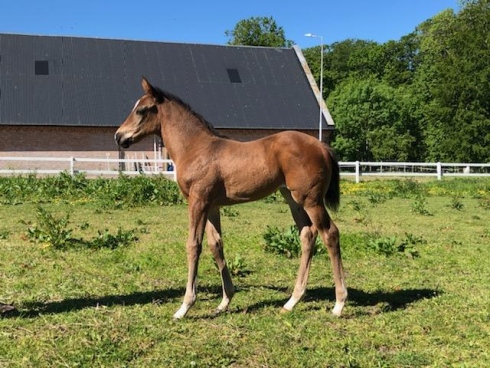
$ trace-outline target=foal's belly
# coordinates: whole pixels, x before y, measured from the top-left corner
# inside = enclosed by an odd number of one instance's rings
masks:
[[[231,204],[240,203],[257,200],[265,197],[276,191],[283,182],[282,174],[277,169],[273,169],[262,166],[251,166],[247,167],[236,167],[223,173],[222,174],[223,197],[220,204]]]

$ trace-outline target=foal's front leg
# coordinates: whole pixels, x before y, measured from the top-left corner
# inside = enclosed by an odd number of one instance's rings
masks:
[[[202,243],[207,216],[206,206],[200,203],[196,203],[189,199],[189,232],[186,246],[188,269],[188,277],[184,299],[182,304],[173,317],[177,319],[183,318],[194,303],[196,299],[196,281],[198,270],[198,264],[200,255],[202,251]]]

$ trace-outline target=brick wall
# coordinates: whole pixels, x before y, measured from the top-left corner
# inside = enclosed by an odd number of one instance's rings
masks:
[[[73,157],[115,159],[122,157],[140,159],[145,157],[154,158],[154,137],[147,137],[136,145],[127,150],[121,155],[113,137],[117,128],[73,127],[57,127],[45,126],[41,127],[25,126],[0,126],[0,169],[8,169],[12,168],[23,169],[69,169],[68,163],[35,161],[29,162],[4,161],[1,157],[59,157],[66,158]],[[111,169],[118,170],[117,164],[107,167],[107,164],[99,163],[90,163],[87,168],[96,169]]]
[[[69,164],[65,162],[48,162],[34,161],[30,162],[4,161],[1,157],[68,157],[113,159],[122,158],[132,159],[155,158],[155,141],[158,148],[158,139],[150,135],[127,150],[120,151],[113,138],[117,128],[93,127],[21,126],[0,126],[0,169],[42,169],[69,170]],[[260,138],[277,132],[272,130],[239,130],[223,129],[221,133],[231,138],[243,141],[247,141]],[[118,170],[117,164],[97,163],[83,163],[76,167],[80,169],[113,170]],[[161,158],[167,158],[165,149],[163,149]],[[305,132],[317,137],[317,132]],[[330,132],[326,131],[324,135],[327,140]]]

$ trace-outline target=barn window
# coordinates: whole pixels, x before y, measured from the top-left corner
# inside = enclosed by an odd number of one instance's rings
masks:
[[[36,60],[35,63],[35,75],[49,75],[49,65],[48,61],[44,60]]]
[[[228,76],[231,83],[242,83],[239,73],[237,69],[227,69]]]

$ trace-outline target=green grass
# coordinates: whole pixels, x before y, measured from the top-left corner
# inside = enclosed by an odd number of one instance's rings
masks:
[[[223,212],[222,221],[226,256],[239,270],[234,277],[237,293],[227,313],[213,318],[212,311],[220,302],[221,287],[217,271],[207,248],[202,254],[199,272],[198,301],[183,321],[173,321],[172,316],[182,301],[186,280],[185,241],[187,234],[186,205],[109,206],[85,199],[79,192],[76,199],[57,194],[55,199],[42,201],[42,209],[61,220],[69,212],[70,237],[91,241],[101,233],[114,234],[131,231],[138,238],[124,246],[104,247],[64,247],[59,249],[28,237],[28,223],[36,224],[39,201],[15,200],[9,191],[9,200],[0,205],[0,301],[14,304],[18,312],[0,316],[0,367],[399,367],[477,367],[490,361],[490,282],[490,210],[487,205],[490,192],[490,180],[475,181],[457,180],[419,184],[408,181],[379,181],[363,183],[342,182],[342,208],[332,216],[340,229],[349,296],[343,318],[334,318],[329,311],[335,303],[330,263],[325,253],[314,255],[307,296],[290,314],[279,314],[280,308],[289,296],[296,277],[299,260],[266,252],[264,238],[268,225],[287,230],[293,222],[287,208],[280,200],[268,200],[237,206]],[[418,211],[415,203],[423,199],[425,211]],[[128,203],[124,198],[117,198],[117,203]]]

